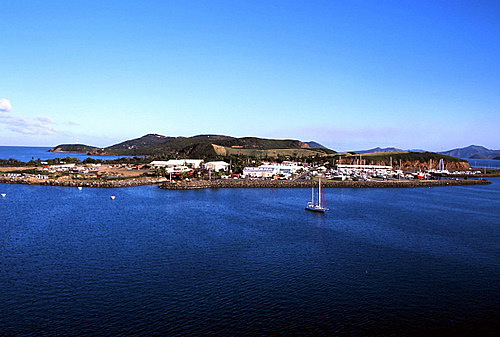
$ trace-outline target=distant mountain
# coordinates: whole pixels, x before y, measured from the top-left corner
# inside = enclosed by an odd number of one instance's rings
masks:
[[[371,149],[368,150],[352,151],[359,154],[368,153],[387,152],[405,152],[405,150],[400,149],[392,147],[383,148],[378,147]]]
[[[73,149],[84,149],[88,148],[91,154],[112,155],[167,155],[205,158],[209,157],[235,155],[242,156],[267,157],[291,156],[298,157],[307,157],[322,156],[337,153],[334,151],[326,148],[313,141],[313,146],[318,145],[321,147],[312,147],[307,143],[296,140],[262,139],[264,138],[248,137],[238,138],[221,135],[199,135],[191,137],[169,137],[156,134],[148,134],[142,137],[126,141],[104,148],[87,147],[80,144],[65,144],[57,146],[49,151],[68,152],[74,152]]]
[[[326,148],[326,147],[314,141],[308,141],[310,142],[305,142],[305,144],[306,144],[311,148]]]
[[[500,150],[494,150],[488,149],[482,146],[472,145],[467,147],[454,149],[447,151],[439,152],[439,153],[455,157],[463,158],[480,159],[493,159],[500,156]]]

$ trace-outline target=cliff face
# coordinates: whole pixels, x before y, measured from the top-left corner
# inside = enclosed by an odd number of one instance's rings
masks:
[[[425,161],[425,162],[417,160],[409,161],[411,160],[393,160],[392,164],[394,169],[401,169],[405,171],[414,171],[434,169],[439,169],[439,162],[435,160],[431,161]],[[391,165],[390,160],[371,160],[368,158],[361,158],[361,159],[353,157],[351,158],[341,158],[340,164],[355,165],[359,164],[370,165]],[[444,166],[446,170],[451,171],[463,170],[467,170],[472,167],[470,165],[467,161],[444,161]]]

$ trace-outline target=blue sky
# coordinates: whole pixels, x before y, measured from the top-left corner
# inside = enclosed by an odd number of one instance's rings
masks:
[[[338,151],[390,146],[438,151],[475,144],[498,149],[500,122],[500,3],[493,1],[123,1],[39,1],[5,0],[0,3],[2,18],[0,22],[0,100],[0,145],[35,145],[46,146],[76,142],[102,146],[152,133],[174,136],[190,136],[202,133],[314,140]]]

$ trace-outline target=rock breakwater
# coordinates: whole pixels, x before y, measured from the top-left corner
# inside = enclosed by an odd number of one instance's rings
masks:
[[[317,181],[300,181],[278,180],[211,180],[213,181],[199,180],[201,181],[177,182],[166,182],[160,185],[159,188],[170,189],[175,189],[179,190],[186,189],[225,188],[308,188],[317,186]],[[326,181],[322,182],[322,187],[333,188],[397,188],[420,187],[443,186],[471,185],[486,184],[491,184],[490,181],[482,179],[454,179],[452,180],[407,180],[401,181],[395,180],[373,181]]]
[[[73,180],[41,179],[0,177],[0,183],[38,185],[72,187],[112,188],[159,184],[159,188],[168,189],[185,190],[213,188],[308,188],[318,186],[316,181],[265,180],[212,180],[184,181],[170,182],[165,178],[142,178],[115,180]],[[491,184],[490,181],[483,179],[451,179],[449,180],[404,180],[400,181],[396,180],[364,181],[323,181],[321,186],[331,188],[397,188],[420,187],[443,186],[474,185]]]
[[[160,183],[165,182],[166,178],[140,178],[116,180],[69,180],[47,179],[15,178],[9,177],[0,177],[0,183],[21,184],[54,186],[77,187],[111,188],[124,187],[159,184]]]

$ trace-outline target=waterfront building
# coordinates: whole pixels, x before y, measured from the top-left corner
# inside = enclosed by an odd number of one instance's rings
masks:
[[[149,164],[153,167],[156,168],[166,167],[167,168],[173,168],[185,166],[191,167],[195,169],[200,167],[203,160],[201,159],[175,159],[177,160],[170,159],[172,160],[164,161],[153,161]]]
[[[204,169],[216,172],[223,171],[227,171],[230,165],[230,164],[227,163],[223,161],[215,161],[211,162],[208,162],[202,165]]]
[[[261,167],[244,167],[243,170],[243,174],[245,177],[260,178],[269,178],[273,177],[274,174],[275,176],[274,169],[270,167],[259,166]]]
[[[243,174],[248,177],[265,178],[270,178],[276,176],[284,177],[288,179],[299,170],[304,168],[296,163],[284,164],[273,163],[273,164],[267,163],[257,167],[245,167],[243,170]]]

